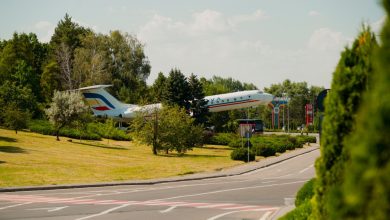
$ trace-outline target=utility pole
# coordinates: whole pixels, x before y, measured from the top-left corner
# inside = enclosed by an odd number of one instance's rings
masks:
[[[250,130],[248,125],[249,119],[249,108],[247,108],[247,127],[248,131],[247,136],[247,160],[249,164],[249,158],[250,160],[249,155],[249,137],[250,139],[249,135],[250,136],[251,128]]]
[[[154,124],[153,139],[153,154],[156,155],[157,155],[157,143],[158,121],[158,111],[159,110],[155,109],[155,117]]]

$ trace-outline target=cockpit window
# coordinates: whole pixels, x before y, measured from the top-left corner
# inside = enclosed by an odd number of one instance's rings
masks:
[[[260,94],[263,94],[263,91],[259,91],[256,93]]]

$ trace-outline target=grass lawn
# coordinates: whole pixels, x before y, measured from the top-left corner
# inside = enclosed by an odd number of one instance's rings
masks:
[[[183,157],[172,153],[168,155],[163,154],[157,156],[153,155],[150,147],[126,141],[115,141],[111,140],[95,141],[81,141],[74,139],[69,143],[70,138],[62,137],[60,141],[56,141],[54,136],[47,136],[34,133],[20,131],[17,135],[13,130],[0,129],[0,187],[47,185],[78,183],[85,183],[113,181],[157,178],[188,174],[198,172],[211,171],[244,163],[243,162],[230,160],[230,154],[231,150],[227,147],[217,146],[207,146],[203,148],[196,148],[192,151],[187,152]]]

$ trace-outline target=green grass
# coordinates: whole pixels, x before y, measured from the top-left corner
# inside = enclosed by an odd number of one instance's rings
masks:
[[[90,141],[73,139],[61,137],[61,141],[55,141],[56,137],[21,131],[17,134],[10,130],[0,129],[0,187],[28,186],[39,185],[49,185],[114,181],[158,178],[217,170],[238,165],[244,162],[230,160],[230,151],[228,147],[209,145],[204,148],[196,148],[182,156],[172,153],[168,155],[162,154],[157,156],[153,155],[150,147],[126,141],[116,141],[110,140],[108,145],[107,140],[97,141]]]

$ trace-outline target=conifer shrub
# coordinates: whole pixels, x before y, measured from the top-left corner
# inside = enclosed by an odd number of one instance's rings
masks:
[[[321,153],[321,157],[316,161],[317,183],[315,190],[315,202],[313,208],[312,219],[334,219],[333,214],[341,207],[339,196],[341,192],[340,186],[343,181],[343,177],[345,166],[350,156],[350,152],[345,146],[346,137],[354,130],[356,114],[361,105],[362,95],[367,90],[368,78],[372,77],[373,70],[372,65],[372,54],[377,45],[375,35],[371,32],[369,28],[363,27],[363,29],[353,44],[351,48],[346,47],[345,51],[342,52],[340,60],[333,75],[331,89],[325,101],[325,108],[324,119],[322,124]]]

